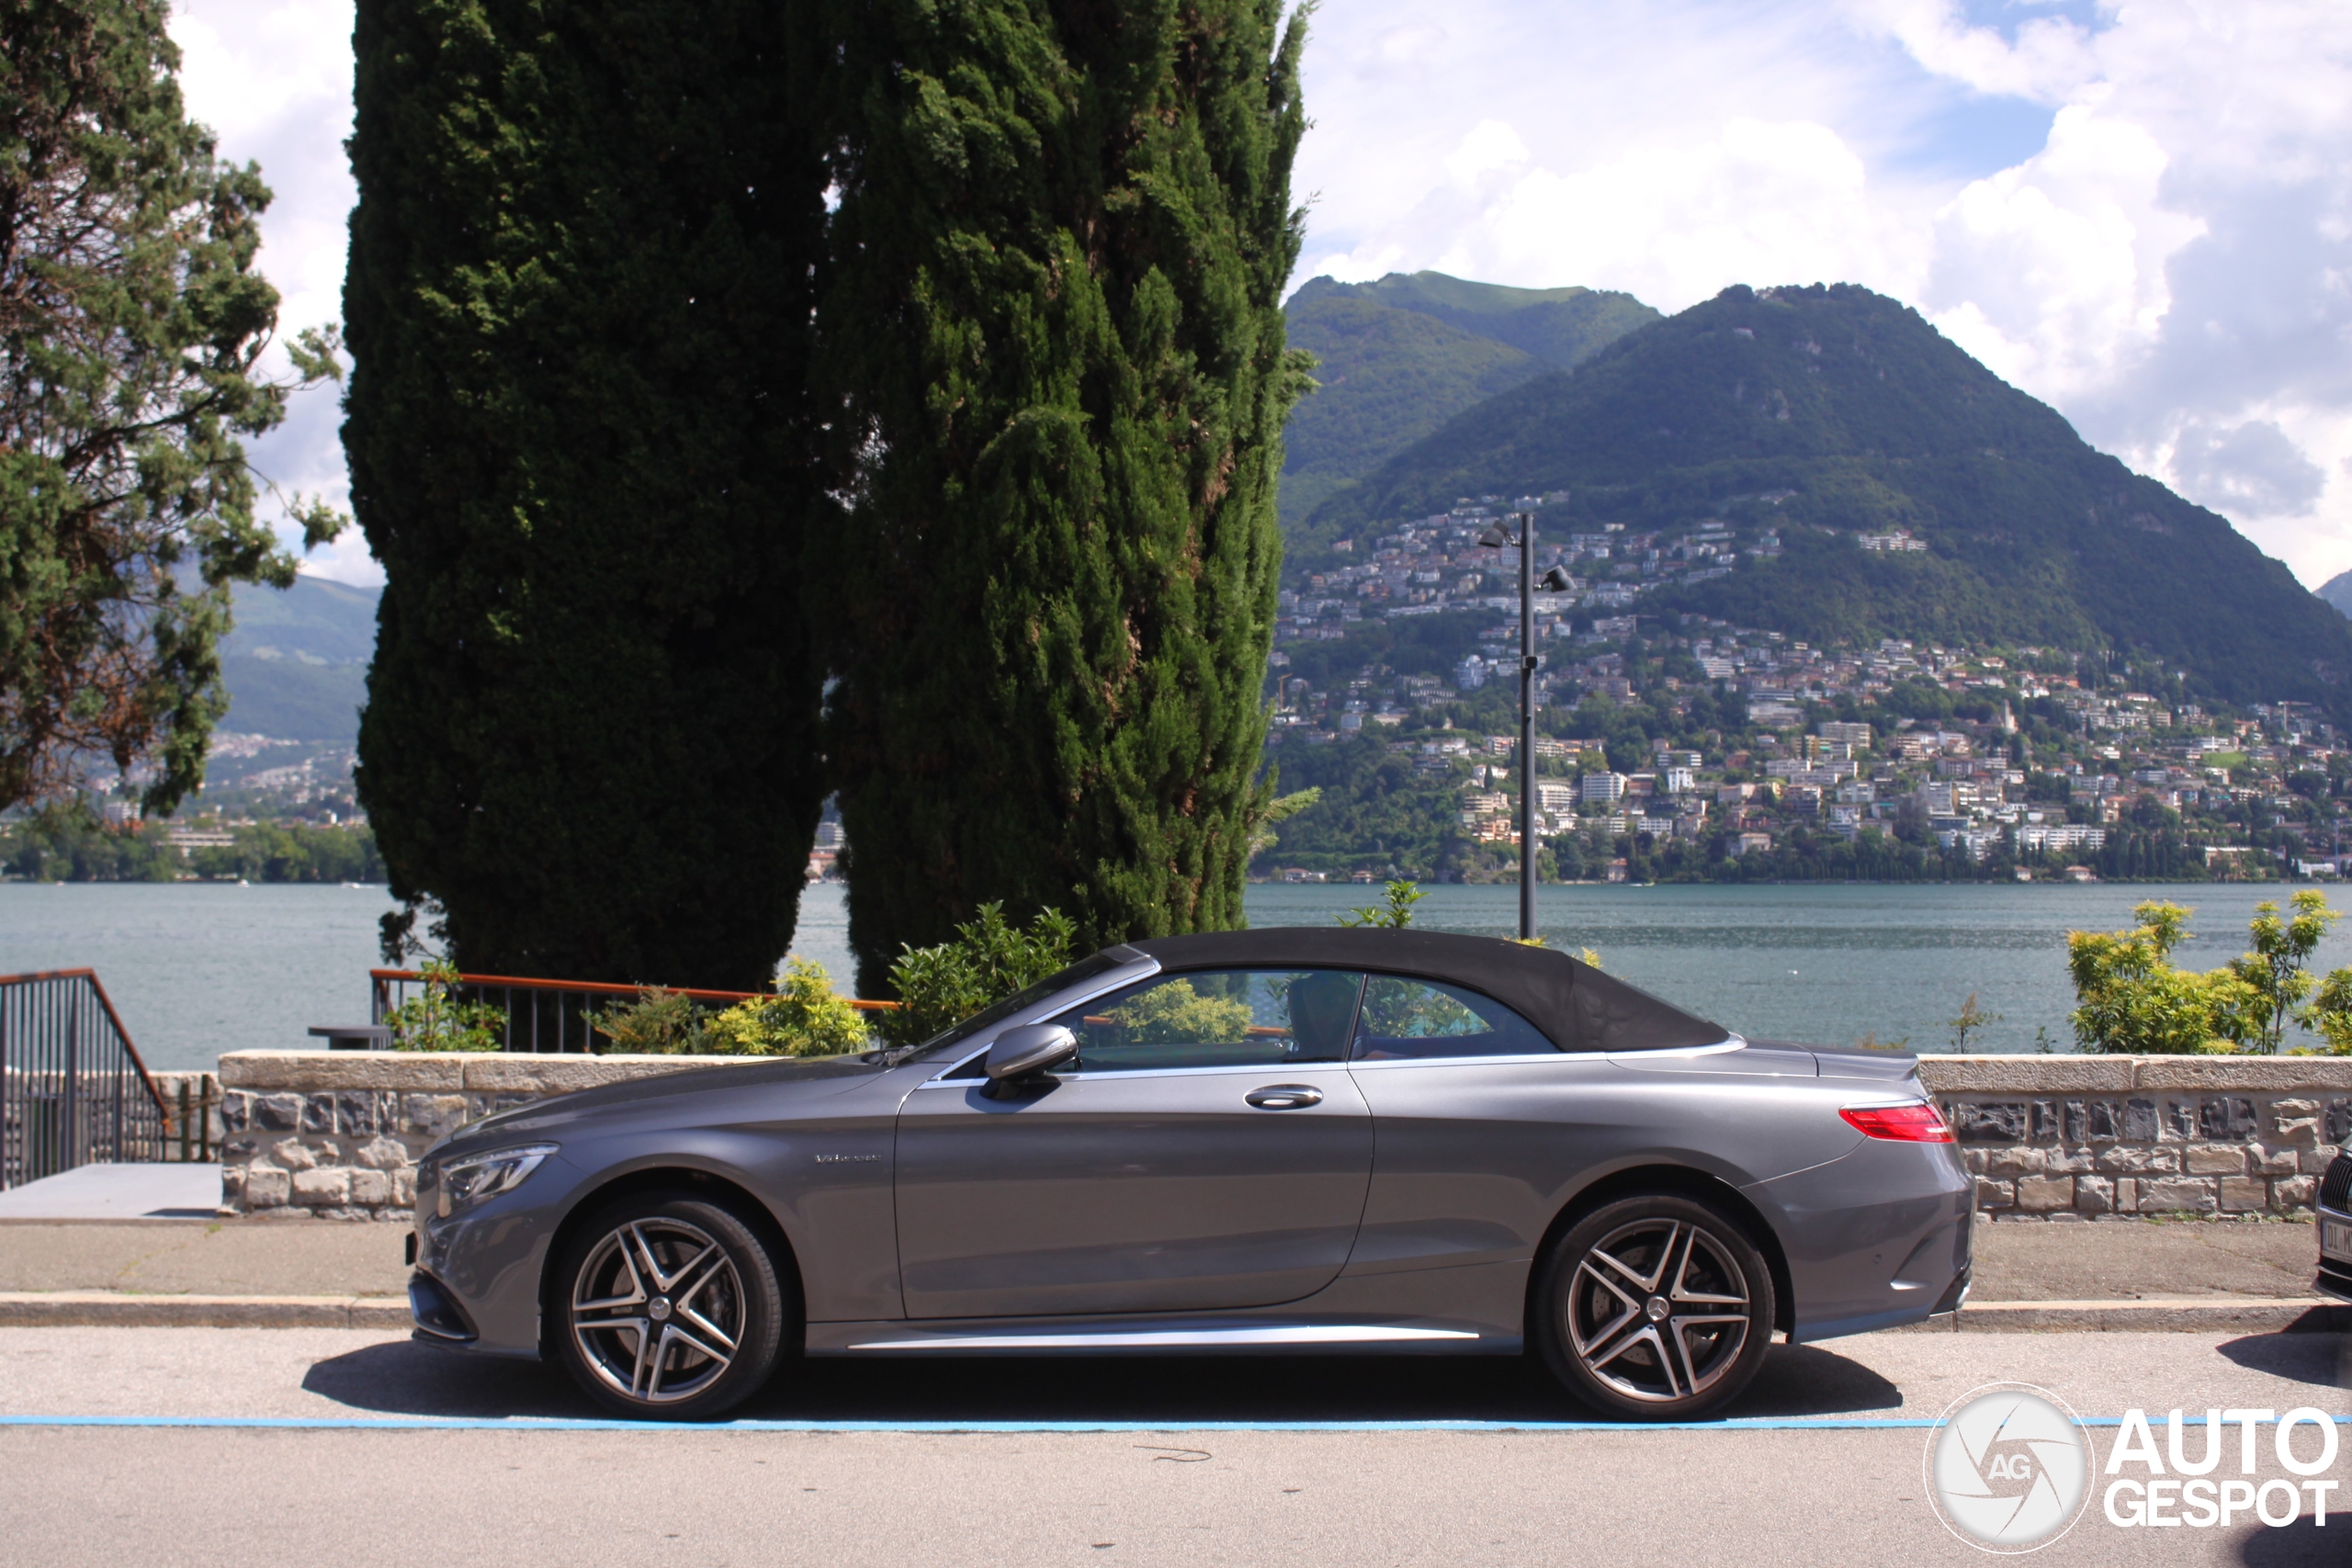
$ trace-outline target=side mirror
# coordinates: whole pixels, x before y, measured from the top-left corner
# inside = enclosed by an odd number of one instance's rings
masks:
[[[985,1070],[991,1098],[999,1086],[1045,1073],[1076,1057],[1080,1044],[1071,1031],[1060,1025],[1038,1024],[1008,1029],[999,1035],[986,1055]]]

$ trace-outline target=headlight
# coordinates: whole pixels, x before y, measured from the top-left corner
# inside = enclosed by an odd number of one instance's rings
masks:
[[[514,1147],[454,1159],[441,1166],[437,1179],[437,1214],[446,1219],[456,1210],[509,1191],[519,1186],[559,1145],[548,1144]]]

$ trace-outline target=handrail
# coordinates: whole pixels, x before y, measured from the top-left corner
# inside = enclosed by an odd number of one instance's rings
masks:
[[[667,987],[653,987],[613,983],[559,980],[459,972],[456,976],[458,984],[616,996],[636,996],[643,989],[657,988],[695,999],[737,1002],[775,996],[773,991],[737,991]],[[377,968],[368,971],[372,981],[422,982],[425,977],[422,972]],[[852,1008],[866,1010],[895,1010],[903,1005],[896,1000],[844,998]]]
[[[171,1112],[144,1064],[141,1056],[94,969],[86,967],[0,976],[0,988],[17,984],[62,979],[86,979],[90,984],[141,1081],[157,1110],[168,1119]]]
[[[81,967],[0,976],[0,1190],[44,1179],[90,1163],[166,1159],[174,1114],[94,969]]]

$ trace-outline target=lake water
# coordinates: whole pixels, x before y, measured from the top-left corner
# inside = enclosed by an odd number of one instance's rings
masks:
[[[1950,1049],[1949,1020],[1971,993],[2001,1020],[1978,1037],[1981,1050],[2031,1051],[2040,1027],[2064,1050],[2068,1043],[2064,935],[2070,929],[2121,930],[2133,902],[2158,897],[2194,906],[2199,941],[2183,945],[2177,961],[2209,968],[2241,952],[2254,904],[2280,891],[2250,886],[1552,886],[1540,890],[1540,928],[1555,947],[1596,949],[1610,972],[1749,1035],[1849,1044],[1867,1032],[1923,1050]],[[205,1067],[227,1049],[308,1046],[307,1026],[367,1021],[378,919],[390,906],[382,887],[0,883],[0,973],[95,967],[151,1066]],[[1415,911],[1419,926],[1506,936],[1516,929],[1515,887],[1432,886]],[[1326,925],[1378,892],[1366,887],[1261,886],[1248,892],[1252,925]],[[841,887],[808,888],[796,952],[823,963],[839,982],[851,975]],[[2322,968],[2352,963],[2352,931],[2340,927],[2321,948]]]

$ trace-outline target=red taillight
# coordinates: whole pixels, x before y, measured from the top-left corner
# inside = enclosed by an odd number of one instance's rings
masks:
[[[1884,1140],[1928,1143],[1953,1143],[1953,1134],[1933,1104],[1914,1103],[1909,1104],[1842,1108],[1839,1116],[1868,1137]]]

